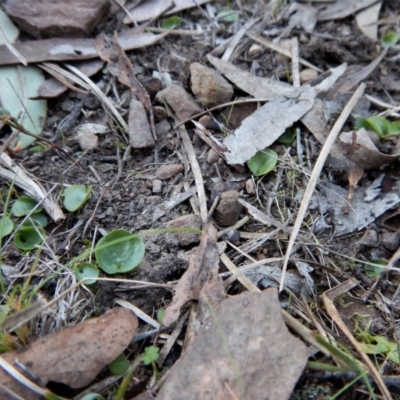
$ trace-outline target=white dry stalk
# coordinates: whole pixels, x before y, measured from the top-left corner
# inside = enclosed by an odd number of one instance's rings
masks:
[[[285,275],[291,251],[298,234],[305,215],[307,211],[311,198],[316,186],[323,167],[333,145],[343,126],[355,105],[362,95],[365,89],[365,85],[363,82],[352,96],[331,130],[322,148],[310,178],[295,221],[288,245],[285,256],[282,268],[282,274],[279,289],[280,293],[283,290]]]
[[[131,303],[127,301],[120,299],[116,299],[118,300],[114,301],[122,307],[128,309],[133,312],[136,316],[148,324],[152,326],[157,329],[161,328],[160,327],[160,324],[152,318],[137,307],[135,306]]]
[[[37,183],[20,167],[14,163],[12,159],[5,153],[0,154],[0,163],[7,166],[8,170],[0,167],[0,176],[14,183],[26,192],[27,194],[38,202],[41,202],[48,215],[58,224],[66,218],[60,207],[57,203],[48,197],[49,193],[47,192]]]
[[[292,72],[293,86],[296,88],[300,87],[300,83],[299,64],[299,52],[298,41],[297,37],[293,37],[291,42],[292,44]]]

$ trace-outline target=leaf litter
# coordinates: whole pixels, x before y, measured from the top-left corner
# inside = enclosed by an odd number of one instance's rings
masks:
[[[11,15],[24,31],[38,39],[16,41],[16,34],[0,47],[0,64],[15,72],[22,68],[15,63],[55,61],[41,65],[45,75],[53,76],[50,90],[38,82],[28,95],[25,87],[15,86],[23,104],[41,96],[53,98],[39,122],[44,135],[52,138],[48,148],[35,154],[24,148],[20,157],[7,150],[9,141],[2,146],[2,176],[20,188],[10,192],[11,206],[21,188],[38,201],[57,224],[46,229],[45,246],[29,254],[17,253],[12,246],[13,231],[3,239],[2,264],[7,288],[18,295],[3,295],[6,335],[30,360],[19,360],[18,369],[44,386],[51,379],[77,388],[92,383],[92,390],[104,392],[108,377],[104,368],[126,349],[129,373],[107,394],[142,392],[144,386],[159,398],[294,398],[335,394],[359,374],[365,374],[354,389],[374,391],[373,382],[388,400],[396,391],[396,382],[376,372],[383,366],[372,365],[356,340],[382,337],[367,324],[352,323],[350,333],[343,324],[367,311],[359,304],[347,320],[340,317],[345,307],[334,309],[326,296],[318,297],[327,283],[382,311],[381,318],[374,313],[374,329],[396,330],[398,275],[397,267],[399,238],[395,209],[399,202],[397,168],[399,139],[394,135],[378,139],[371,131],[355,128],[357,119],[380,115],[395,126],[398,116],[396,80],[396,47],[380,47],[379,39],[390,27],[384,19],[393,11],[387,2],[359,2],[354,8],[339,0],[331,4],[306,5],[295,2],[275,8],[258,2],[234,2],[228,10],[209,2],[166,2],[151,0],[140,2],[117,2],[104,14],[102,1],[90,3],[106,23],[96,26],[76,17],[66,2],[54,15],[64,19],[53,32],[40,12],[36,31],[26,27],[32,17]],[[95,269],[99,260],[92,259],[91,251],[102,236],[119,229],[144,235],[145,256],[134,271],[109,278],[104,274],[90,276],[91,286],[74,282],[73,268],[87,261]],[[76,328],[97,323],[95,318],[78,323],[97,309],[108,325],[104,332],[118,332],[123,323],[132,322],[125,336],[106,351],[90,348],[89,364],[101,354],[105,356],[100,365],[81,370],[68,341],[80,356],[84,348]],[[92,198],[66,216],[57,203],[64,184],[92,187]],[[276,167],[256,170],[269,173],[259,177],[245,163],[268,146],[277,156]],[[326,362],[325,355],[348,368],[322,380],[307,361]],[[47,353],[55,363],[64,358],[75,375],[60,370],[38,372],[32,368]],[[131,313],[107,321],[105,312],[115,302],[131,309],[142,319],[139,328]],[[32,307],[24,296],[32,279],[40,283],[36,292],[52,301]],[[99,58],[108,63],[82,72],[66,62]],[[3,362],[12,375],[4,375],[13,389],[30,384]],[[193,235],[189,218],[183,226],[172,222],[193,215],[202,226],[202,236]],[[179,29],[164,29],[160,19],[166,14],[179,15]],[[279,145],[276,140],[291,127],[296,134],[293,144]],[[51,335],[60,335],[70,359],[57,352]],[[1,104],[15,119],[20,112],[6,108],[7,94],[4,84],[0,85]],[[97,343],[102,332],[83,329],[82,335]],[[353,359],[334,349],[351,342]],[[369,270],[374,260],[380,260],[378,274],[372,282]],[[327,327],[326,311],[344,335]],[[158,310],[161,326],[149,315]],[[121,28],[120,22],[127,24],[134,20],[135,28]],[[317,393],[309,394],[314,384],[307,376],[317,381]],[[168,228],[182,230],[177,234],[163,234]],[[15,353],[9,352],[2,358],[13,362]],[[157,370],[173,364],[168,375]],[[315,335],[329,336],[334,346]],[[9,114],[2,112],[2,122],[7,125]],[[77,134],[85,127],[86,142]],[[243,112],[239,108],[247,103],[253,105]],[[30,350],[40,347],[40,357]],[[8,218],[6,199],[3,220]],[[147,332],[147,323],[158,328]],[[8,0],[4,10],[17,2]],[[79,162],[64,157],[71,153]],[[22,333],[30,326],[31,337]],[[45,313],[50,304],[56,312]],[[347,103],[358,86],[357,96]],[[363,96],[364,81],[370,83]],[[33,398],[30,390],[22,396]]]

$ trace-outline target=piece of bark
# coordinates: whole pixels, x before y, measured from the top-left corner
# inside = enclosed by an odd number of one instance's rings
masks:
[[[220,75],[214,70],[199,63],[193,63],[190,65],[191,79],[191,87],[192,91],[196,96],[199,102],[206,107],[212,107],[228,102],[232,98],[233,92],[232,86]]]
[[[178,85],[172,84],[158,93],[155,98],[161,103],[167,103],[172,109],[180,121],[185,120],[191,117],[196,114],[201,113],[203,109],[193,98],[190,94],[185,91],[185,89]]]
[[[177,400],[212,399],[227,400],[236,399],[288,399],[307,362],[307,349],[304,343],[289,332],[282,317],[277,289],[269,289],[261,293],[244,293],[223,301],[220,307],[211,306],[208,302],[212,316],[210,326],[200,331],[192,344],[171,369],[167,379],[162,386],[156,398],[158,400],[173,399]]]
[[[129,113],[129,120],[128,124],[129,128],[129,140],[132,147],[137,149],[153,147],[155,146],[155,142],[152,135],[151,129],[144,106],[139,100],[132,99],[130,104]]]
[[[12,364],[16,358],[22,364],[45,385],[50,381],[64,384],[74,388],[80,388],[89,384],[103,368],[113,361],[123,352],[135,335],[138,324],[136,316],[129,310],[122,308],[113,308],[100,317],[89,319],[74,326],[45,336],[32,343],[29,347],[20,351],[10,352],[2,355],[2,358]],[[19,395],[23,398],[33,400],[42,398],[35,395],[28,389],[20,384],[2,369],[0,369],[0,399],[15,399],[4,392],[2,386],[6,387]]]
[[[39,1],[21,0],[7,0],[5,3],[5,9],[7,13],[11,18],[21,29],[37,39],[43,38],[60,37],[84,37],[90,35],[92,31],[104,18],[108,16],[109,0],[43,0]]]

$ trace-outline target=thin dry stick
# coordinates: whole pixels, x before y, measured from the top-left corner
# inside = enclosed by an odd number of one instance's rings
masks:
[[[207,219],[208,215],[207,208],[206,198],[203,179],[200,167],[195,154],[193,146],[191,142],[188,134],[184,126],[179,126],[178,130],[183,142],[184,147],[186,151],[194,177],[197,189],[198,196],[200,205],[200,213],[203,225],[207,224]]]
[[[293,37],[292,40],[292,70],[293,86],[296,88],[300,87],[299,63],[299,53],[298,42],[297,37]]]
[[[288,245],[285,256],[282,268],[282,274],[279,289],[280,293],[283,290],[285,275],[291,251],[298,234],[305,215],[308,208],[311,197],[317,184],[317,182],[323,167],[331,149],[335,141],[343,126],[355,105],[365,90],[365,85],[363,82],[352,96],[340,115],[329,134],[323,147],[322,148],[310,178],[295,222],[293,228]]]
[[[346,336],[358,353],[369,369],[370,374],[372,375],[376,383],[385,399],[386,400],[392,400],[392,397],[381,376],[371,361],[368,356],[361,348],[358,342],[354,337],[341,318],[331,298],[327,294],[327,292],[322,296],[325,307],[329,315],[335,322]]]

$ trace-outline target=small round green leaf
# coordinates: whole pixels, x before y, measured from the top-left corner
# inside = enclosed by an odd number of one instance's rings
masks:
[[[396,45],[399,39],[399,37],[397,33],[392,31],[385,33],[382,38],[382,41],[383,45],[388,46],[392,46]]]
[[[370,262],[372,264],[366,264],[364,268],[365,268],[365,274],[371,278],[375,278],[376,277],[386,269],[378,265],[386,266],[386,262],[384,260],[380,259],[371,259]]]
[[[3,108],[0,108],[0,117],[8,115],[10,115],[10,113],[7,109]]]
[[[116,358],[112,363],[110,363],[108,367],[111,373],[115,375],[121,375],[125,373],[128,369],[130,365],[129,361],[127,359],[124,354],[122,354]]]
[[[0,238],[2,238],[10,234],[12,231],[14,227],[14,225],[12,221],[8,216],[4,215],[3,216],[0,220]]]
[[[33,226],[32,221],[37,224],[44,228],[45,227],[48,225],[48,220],[46,216],[42,213],[37,213],[39,214],[34,214],[32,215],[25,221],[24,226]]]
[[[45,234],[43,230],[37,227],[31,227],[27,227],[21,228],[15,236],[14,241],[15,246],[21,250],[30,250],[34,249],[36,245],[42,244],[42,237],[45,238]],[[40,229],[40,235],[38,231],[39,231]]]
[[[96,258],[102,270],[108,274],[125,273],[130,271],[137,267],[144,257],[145,249],[144,243],[138,236],[124,230],[114,230],[100,239],[96,246],[95,251]]]
[[[13,215],[17,217],[22,217],[27,215],[32,212],[33,208],[37,205],[37,202],[31,198],[26,196],[22,196],[16,200],[13,205],[11,210]],[[38,213],[43,210],[41,209],[43,208],[39,207],[34,211],[34,213]]]
[[[297,128],[293,127],[286,129],[284,133],[277,139],[277,142],[282,144],[285,145],[290,146],[293,142],[296,137],[297,133]]]
[[[76,277],[77,280],[79,281],[85,278],[95,278],[93,279],[86,279],[83,283],[83,284],[88,285],[94,284],[99,275],[99,272],[96,266],[90,263],[86,262],[85,262],[74,268],[74,273]]]
[[[399,135],[400,133],[400,122],[396,121],[393,121],[390,125],[389,131],[389,135]]]
[[[72,185],[65,189],[64,194],[65,198],[64,199],[64,206],[69,212],[73,212],[79,209],[89,199],[91,191],[91,186],[86,187],[83,185]]]
[[[273,149],[267,148],[267,149],[260,151],[253,156],[247,163],[250,170],[254,176],[259,176],[264,175],[268,173],[273,170],[277,163],[278,155]]]
[[[172,16],[163,20],[162,24],[162,28],[165,29],[172,29],[179,26],[181,24],[181,20],[180,17],[176,16]]]

